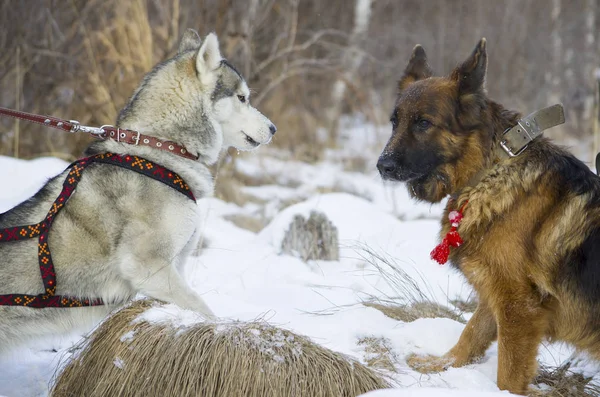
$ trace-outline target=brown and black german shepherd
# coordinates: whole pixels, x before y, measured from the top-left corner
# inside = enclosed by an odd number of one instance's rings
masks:
[[[442,219],[441,237],[450,230],[449,211],[464,207],[464,217],[458,228],[464,244],[451,249],[449,259],[466,277],[478,293],[479,304],[456,345],[442,357],[409,356],[408,364],[422,372],[434,372],[471,363],[482,357],[492,341],[498,339],[498,387],[514,393],[525,394],[537,368],[536,355],[542,338],[566,341],[600,359],[600,178],[571,154],[544,138],[536,139],[517,157],[500,156],[499,141],[503,132],[516,125],[521,115],[489,99],[484,88],[487,64],[486,41],[482,39],[468,59],[445,77],[432,77],[423,48],[417,45],[398,85],[398,93],[392,117],[393,131],[377,165],[383,179],[406,182],[413,198],[429,202],[438,202],[449,195],[451,199]]]

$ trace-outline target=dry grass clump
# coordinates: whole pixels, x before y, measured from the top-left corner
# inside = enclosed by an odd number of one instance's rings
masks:
[[[311,211],[310,215],[307,219],[300,215],[294,216],[281,244],[281,252],[291,255],[295,255],[301,258],[305,262],[309,260],[329,260],[334,261],[339,260],[339,243],[338,230],[328,218],[325,214],[317,211]]]
[[[411,322],[421,318],[448,318],[462,323],[466,323],[463,317],[458,313],[447,307],[432,301],[423,301],[410,304],[395,304],[392,302],[381,302],[377,303],[373,302],[368,302],[364,305],[381,311],[385,315],[393,319],[405,322]]]
[[[582,374],[571,371],[572,362],[568,361],[558,367],[552,367],[541,365],[537,376],[534,380],[534,385],[540,387],[540,390],[534,390],[529,394],[533,397],[596,397],[600,396],[600,385],[592,381],[593,377],[587,377]]]
[[[245,214],[238,213],[234,214],[226,215],[223,218],[231,222],[240,228],[256,233],[260,232],[267,224],[266,219],[260,219],[256,217]]]
[[[433,292],[429,289],[426,280],[416,280],[403,270],[400,265],[383,253],[366,246],[361,246],[357,251],[362,258],[375,269],[378,275],[382,277],[391,288],[394,294],[381,297],[373,297],[365,302],[364,305],[377,309],[390,318],[405,322],[411,322],[421,318],[446,318],[465,323],[462,313],[466,311],[460,305],[463,301],[456,300],[452,302],[458,310],[452,309],[435,301]],[[470,304],[464,308],[471,307]]]
[[[474,313],[478,305],[478,299],[474,296],[470,296],[469,298],[465,300],[459,299],[454,299],[450,301],[456,308],[462,312]]]
[[[361,338],[356,343],[364,348],[364,360],[369,367],[385,370],[396,373],[397,372],[395,364],[399,361],[390,344],[391,344],[387,338],[370,336]]]
[[[135,302],[107,319],[81,344],[71,360],[57,378],[52,391],[52,397],[75,396],[97,397],[116,396],[124,397],[145,396],[183,397],[190,396],[315,396],[356,396],[371,390],[388,387],[388,383],[372,370],[339,354],[324,348],[303,337],[260,321],[250,322],[209,323],[195,322],[185,325],[166,322],[146,321],[141,315],[148,310],[162,310],[166,306],[146,300]]]

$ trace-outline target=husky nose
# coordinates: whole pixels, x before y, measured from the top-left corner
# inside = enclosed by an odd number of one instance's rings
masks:
[[[380,174],[383,179],[392,179],[395,173],[397,168],[396,163],[393,158],[389,157],[380,157],[377,164],[377,168]]]
[[[270,124],[269,129],[272,135],[274,135],[276,133],[277,129],[275,125],[274,124]]]

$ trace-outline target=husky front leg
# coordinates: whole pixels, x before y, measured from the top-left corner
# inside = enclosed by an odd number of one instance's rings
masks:
[[[212,311],[204,301],[195,291],[190,288],[180,275],[173,264],[158,260],[143,263],[143,268],[137,266],[137,271],[128,276],[134,288],[141,293],[149,297],[178,305],[182,308],[191,310],[201,314],[206,320],[213,320],[217,318]]]
[[[135,291],[156,299],[175,304],[184,309],[192,310],[199,313],[208,320],[216,318],[212,311],[200,296],[186,283],[177,270],[177,265],[185,259],[181,253],[177,254],[153,239],[147,239],[146,243],[154,240],[155,245],[140,243],[135,245],[134,252],[122,256],[125,260],[121,262],[121,273],[129,282]],[[170,260],[166,258],[175,258]]]
[[[140,293],[149,297],[175,304],[184,309],[188,309],[199,313],[209,321],[217,318],[198,293],[191,288],[182,277],[178,271],[179,266],[188,258],[190,242],[195,242],[195,224],[193,216],[188,216],[185,222],[176,223],[172,222],[167,222],[155,224],[151,223],[154,219],[150,219],[148,223],[139,221],[128,224],[123,230],[115,257],[119,273],[130,286],[135,293]],[[187,215],[184,211],[172,211],[177,215]],[[176,217],[164,215],[163,219],[171,219]]]

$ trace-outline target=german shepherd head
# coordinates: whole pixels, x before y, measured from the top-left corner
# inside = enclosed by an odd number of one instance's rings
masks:
[[[377,167],[383,179],[404,182],[408,184],[410,194],[416,199],[437,203],[447,195],[460,191],[481,170],[491,165],[493,150],[501,133],[506,129],[516,124],[520,114],[506,110],[486,97],[484,86],[487,64],[486,39],[481,39],[470,56],[446,77],[432,77],[432,71],[427,62],[425,51],[419,44],[415,47],[403,75],[399,81],[397,97],[391,119],[393,132],[378,161]]]

